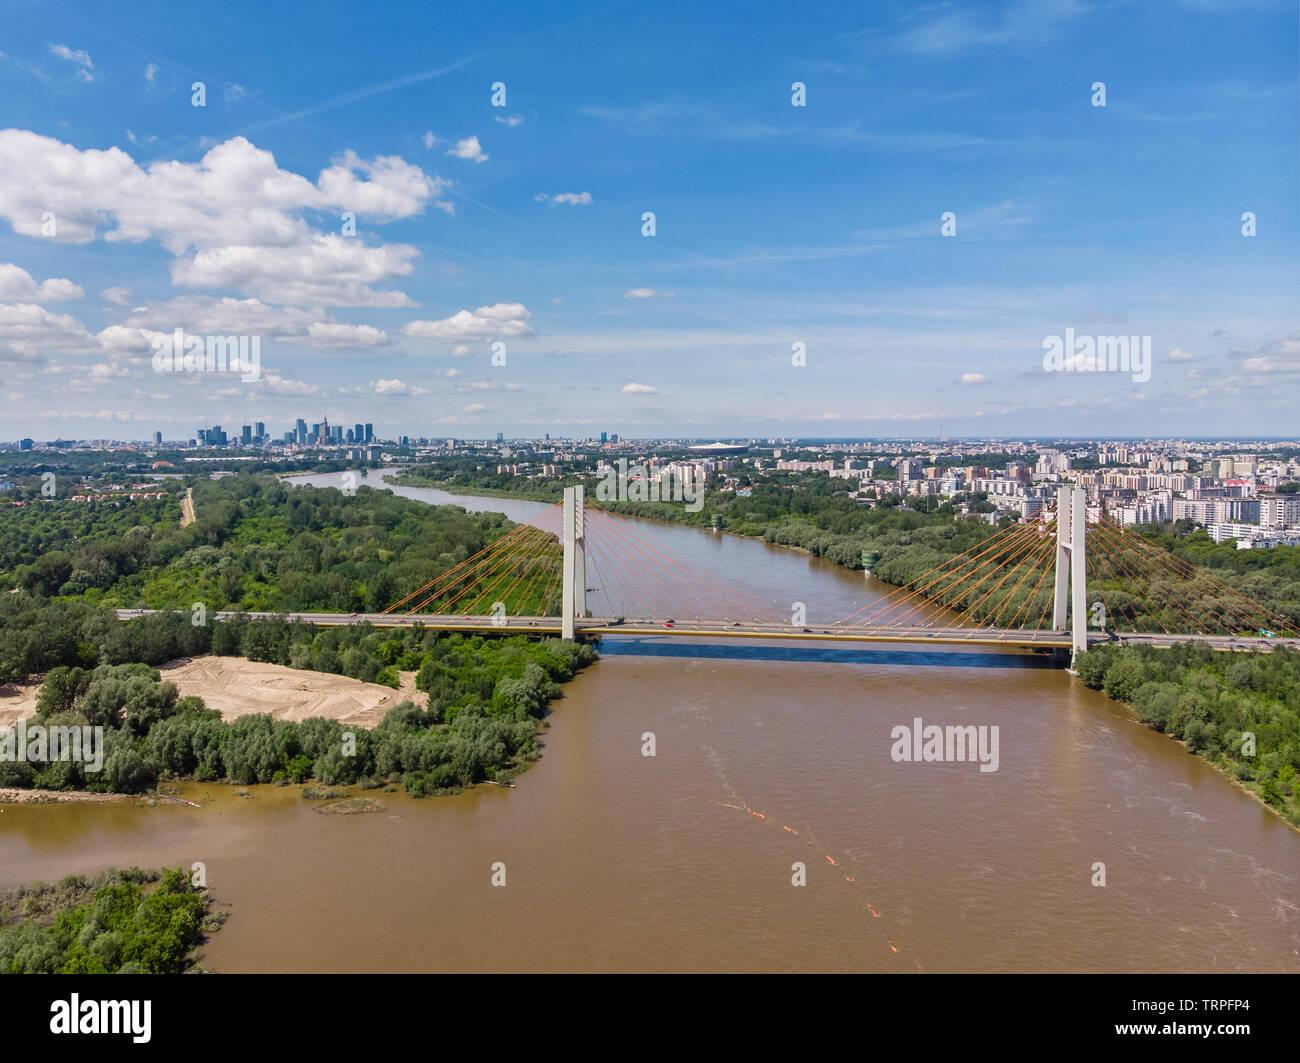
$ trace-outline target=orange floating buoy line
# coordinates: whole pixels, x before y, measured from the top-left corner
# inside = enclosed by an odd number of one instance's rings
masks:
[[[738,805],[715,802],[723,807],[741,809],[754,817],[765,820],[769,817],[751,808],[742,802]],[[880,919],[880,913],[867,901],[865,905],[867,909],[875,919]],[[838,863],[830,854],[823,851],[823,855],[832,866],[839,867]],[[899,954],[899,949],[891,938],[887,936],[889,947],[894,954]],[[800,833],[787,825],[782,824],[783,830],[797,837]],[[845,872],[844,879],[851,885],[856,885],[855,879]],[[805,842],[809,845],[814,845],[814,838],[808,838]],[[736,801],[740,801],[740,797],[735,797]]]

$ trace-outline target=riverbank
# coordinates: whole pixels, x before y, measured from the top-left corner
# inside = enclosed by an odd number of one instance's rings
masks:
[[[500,498],[519,501],[532,502],[545,505],[554,504],[563,499],[555,497],[535,497],[497,489],[464,487],[446,482],[435,482],[419,478],[405,480],[402,475],[407,467],[403,467],[403,471],[392,477],[391,481],[394,485],[419,489],[438,490],[457,495],[468,497],[481,497]],[[390,482],[389,476],[380,475],[381,482],[386,484]]]
[[[57,790],[10,788],[0,788],[0,804],[25,805],[35,804],[76,803],[80,804],[89,803],[98,804],[140,800],[140,795],[109,793],[100,793],[78,790],[61,791]]]

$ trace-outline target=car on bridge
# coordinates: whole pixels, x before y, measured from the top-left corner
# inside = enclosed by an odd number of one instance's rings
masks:
[[[663,625],[667,628],[672,628],[675,626],[672,618],[666,618]]]

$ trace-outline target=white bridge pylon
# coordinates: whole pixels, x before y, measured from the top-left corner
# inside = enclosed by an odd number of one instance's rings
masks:
[[[1086,493],[1082,487],[1060,486],[1057,493],[1057,546],[1056,550],[1053,619],[1054,630],[1063,630],[1069,617],[1073,652],[1076,656],[1087,651],[1086,576],[1086,532],[1087,502]]]
[[[575,619],[586,616],[585,531],[585,489],[583,484],[565,488],[563,507],[562,611],[561,615],[562,639],[569,641],[575,641]]]

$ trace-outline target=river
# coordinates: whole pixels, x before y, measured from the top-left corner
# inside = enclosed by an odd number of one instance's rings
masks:
[[[376,792],[386,809],[373,815],[321,816],[291,787],[184,786],[204,808],[117,805],[5,806],[0,819],[0,884],[4,886],[118,866],[205,865],[208,884],[230,920],[202,951],[202,962],[216,971],[777,971],[970,972],[1293,971],[1300,968],[1300,836],[1202,761],[1042,658],[1013,653],[898,647],[802,650],[786,643],[692,650],[666,639],[607,639],[599,662],[570,682],[552,708],[542,758],[508,790],[485,785],[455,797],[422,800]],[[789,550],[687,527],[637,522],[637,533],[781,611],[804,601],[811,626],[850,613],[882,591],[872,579]],[[999,727],[999,765],[894,762],[890,730],[918,717],[926,723]],[[545,505],[397,487],[400,495],[529,519]],[[493,886],[494,865],[504,865],[505,886]],[[339,483],[336,473],[295,482]],[[646,733],[653,734],[655,756],[643,756]],[[798,862],[807,885],[792,885]]]

